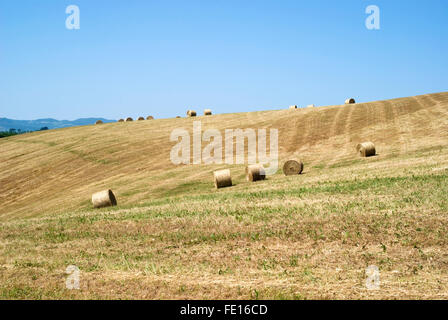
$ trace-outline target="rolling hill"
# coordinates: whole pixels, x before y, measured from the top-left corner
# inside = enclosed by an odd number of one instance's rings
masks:
[[[90,125],[94,123],[98,120],[101,120],[106,123],[109,122],[115,122],[115,121],[102,118],[84,118],[73,120],[58,120],[50,118],[33,120],[17,120],[5,118],[0,118],[0,131],[9,131],[10,129],[14,129],[24,131],[34,131],[39,130],[44,127],[51,129],[70,127],[77,126]]]
[[[333,298],[447,298],[448,264],[448,199],[448,92],[389,100],[313,108],[242,113],[85,126],[30,133],[0,140],[0,277],[0,298],[273,298],[288,299]],[[279,130],[279,164],[291,158],[301,158],[305,165],[304,173],[296,177],[284,177],[281,171],[264,181],[250,184],[244,180],[244,165],[175,165],[170,162],[170,151],[175,143],[169,140],[173,128],[185,128],[191,133],[194,121],[202,121],[202,129],[275,128]],[[119,205],[115,208],[92,210],[90,202],[90,194],[106,188],[114,190]],[[70,291],[64,288],[64,269],[70,264],[80,266],[83,282],[81,290]],[[221,168],[231,168],[234,187],[214,190],[211,172]],[[365,267],[377,264],[381,273],[381,290],[370,291],[365,288]],[[370,158],[359,158],[355,151],[356,144],[363,141],[374,141],[378,155]]]

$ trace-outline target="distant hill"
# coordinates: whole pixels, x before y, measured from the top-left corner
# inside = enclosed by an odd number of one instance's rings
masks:
[[[48,127],[48,129],[52,129],[68,127],[80,126],[94,124],[97,120],[101,120],[106,123],[109,122],[115,122],[115,120],[110,120],[102,118],[83,118],[71,121],[69,120],[58,120],[50,118],[33,120],[17,120],[5,118],[0,118],[0,131],[7,131],[12,128],[23,131],[33,131],[41,129],[43,127]]]

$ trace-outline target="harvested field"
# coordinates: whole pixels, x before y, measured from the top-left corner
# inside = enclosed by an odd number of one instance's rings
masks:
[[[183,127],[191,131],[194,118],[160,119],[86,126],[36,132],[0,139],[0,299],[191,299],[195,298],[216,299],[448,299],[448,263],[448,92],[390,100],[337,106],[231,114],[221,114],[201,118],[202,130],[210,128],[277,128],[279,132],[279,165],[290,159],[300,159],[305,165],[302,175],[284,176],[281,166],[276,174],[256,183],[246,182],[245,165],[173,165],[169,160],[172,143],[169,139],[172,128]],[[118,206],[92,210],[91,194],[110,187],[119,200]],[[80,290],[65,289],[66,269],[67,265],[77,265],[81,271]],[[212,181],[213,171],[231,168],[233,187],[216,189]],[[367,290],[365,268],[370,265],[379,266],[381,283],[379,290]],[[362,141],[373,141],[379,153],[374,157],[360,158],[353,146]]]

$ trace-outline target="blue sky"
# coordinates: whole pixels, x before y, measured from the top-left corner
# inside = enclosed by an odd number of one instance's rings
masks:
[[[191,106],[201,113],[204,108],[210,108],[216,113],[224,113],[285,108],[292,104],[303,106],[308,104],[329,105],[342,103],[347,97],[354,97],[359,101],[369,101],[436,92],[447,91],[448,77],[448,1],[349,0],[333,1],[254,1],[244,0],[172,1],[40,0],[5,0],[0,2],[0,117],[23,119],[47,118],[70,119],[95,116],[113,119],[151,115],[161,119],[183,114]],[[80,8],[80,30],[69,30],[65,28],[66,7],[73,4]],[[380,30],[368,30],[365,26],[367,5],[377,5],[380,9]]]

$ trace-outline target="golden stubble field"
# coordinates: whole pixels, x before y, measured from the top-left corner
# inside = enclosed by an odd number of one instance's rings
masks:
[[[448,210],[448,92],[392,100],[341,106],[217,115],[193,119],[181,118],[106,124],[39,132],[0,140],[0,298],[125,298],[163,299],[182,298],[316,299],[403,298],[448,298],[447,214]],[[301,158],[305,164],[304,175],[286,178],[280,171],[265,181],[249,184],[244,180],[244,165],[206,165],[176,166],[170,163],[169,154],[174,143],[169,140],[171,129],[183,127],[191,132],[193,120],[201,120],[203,129],[252,128],[278,128],[280,165],[289,158]],[[120,205],[110,209],[92,210],[90,202],[91,193],[106,188],[113,189]],[[231,168],[234,187],[218,190],[213,189],[212,172],[220,168]],[[81,271],[81,290],[66,290],[65,284],[67,265],[77,265]],[[356,156],[355,144],[368,140],[375,142],[378,156],[364,159]],[[365,268],[375,264],[380,270],[380,290],[367,290]]]

